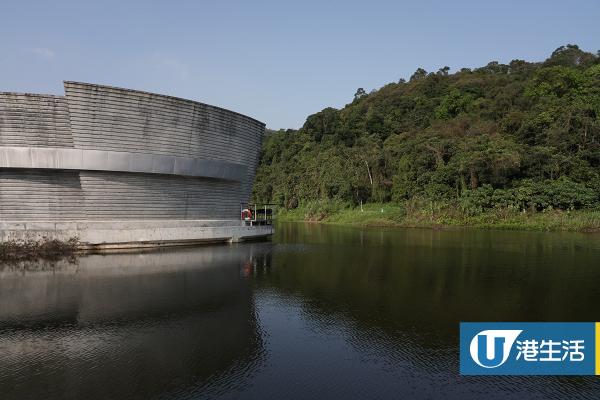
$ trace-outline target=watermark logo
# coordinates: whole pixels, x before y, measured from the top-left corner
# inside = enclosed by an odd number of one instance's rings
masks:
[[[460,323],[460,372],[464,375],[589,375],[600,374],[600,323]]]
[[[519,330],[486,330],[477,334],[472,340],[470,346],[470,353],[473,360],[480,366],[484,368],[495,368],[500,366],[506,362],[513,344],[518,336],[523,331]]]

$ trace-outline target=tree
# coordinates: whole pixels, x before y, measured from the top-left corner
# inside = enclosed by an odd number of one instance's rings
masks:
[[[577,45],[567,44],[568,45],[558,47],[544,63],[549,66],[565,66],[569,67],[588,66],[598,61],[597,58],[593,54],[582,51]]]
[[[422,68],[418,68],[411,76],[409,80],[411,81],[415,81],[423,78],[427,76],[427,72],[426,70]]]
[[[354,95],[354,99],[355,101],[367,95],[366,91],[361,87],[360,89],[359,87]]]
[[[322,140],[325,135],[335,135],[339,128],[340,122],[338,112],[335,108],[328,107],[317,113],[309,116],[303,126],[303,130],[311,136],[318,142]]]
[[[417,199],[464,205],[477,210],[498,206],[525,209],[600,207],[600,91],[600,56],[583,51],[573,44],[559,47],[543,64],[514,59],[508,65],[492,62],[481,68],[460,70],[451,74],[446,66],[431,74],[420,67],[407,82],[390,83],[368,95],[362,87],[357,90],[354,101],[341,109],[328,108],[309,116],[301,129],[267,133],[265,137],[253,195],[259,201],[272,201],[287,207],[294,207],[313,201],[333,201],[345,203],[403,201]]]

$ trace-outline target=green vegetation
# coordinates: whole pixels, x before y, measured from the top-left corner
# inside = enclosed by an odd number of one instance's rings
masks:
[[[360,87],[351,103],[341,109],[327,108],[309,117],[300,130],[270,131],[266,136],[253,194],[255,200],[276,203],[283,207],[282,218],[325,220],[329,222],[378,223],[423,226],[438,225],[463,225],[553,229],[597,230],[600,207],[600,55],[582,51],[575,44],[559,47],[545,62],[536,63],[514,60],[507,64],[491,62],[486,66],[472,70],[464,68],[451,75],[447,66],[434,73],[418,69],[408,81],[401,79],[368,94]],[[376,217],[368,210],[385,210]]]
[[[547,231],[569,231],[600,232],[600,211],[582,210],[567,211],[555,210],[536,212],[517,211],[506,208],[501,208],[490,210],[472,215],[463,212],[458,208],[447,203],[427,202],[420,199],[405,202],[399,205],[392,203],[377,204],[371,203],[364,205],[362,209],[334,202],[309,202],[306,206],[302,206],[295,209],[281,210],[278,216],[278,221],[289,222],[298,222],[302,221],[367,226],[390,226],[439,228],[447,226],[467,226],[481,228],[511,229]]]

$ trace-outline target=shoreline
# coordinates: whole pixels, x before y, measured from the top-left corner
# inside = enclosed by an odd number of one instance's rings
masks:
[[[302,222],[326,224],[371,227],[425,228],[430,229],[485,229],[527,231],[560,232],[600,233],[600,211],[586,210],[567,211],[555,210],[543,212],[520,212],[504,209],[493,210],[476,215],[466,215],[454,208],[432,211],[424,209],[407,211],[402,207],[388,204],[371,204],[363,206],[363,211],[359,208],[340,208],[333,210],[315,210],[308,207],[302,207],[292,210],[283,210],[279,212],[277,219],[281,222]]]

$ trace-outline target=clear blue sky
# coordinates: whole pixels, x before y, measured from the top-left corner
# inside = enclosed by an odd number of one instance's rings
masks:
[[[589,52],[600,50],[600,0],[443,1],[311,1],[175,1],[21,1],[3,0],[0,6],[0,91],[32,92],[62,94],[62,80],[75,80],[144,90],[192,99],[228,108],[262,120],[271,128],[298,128],[307,116],[328,106],[340,107],[349,102],[359,86],[369,90],[410,75],[419,66],[431,72],[447,64],[453,69],[481,66],[492,60],[507,62],[515,58],[537,61],[543,60],[558,46],[573,42]]]

